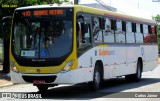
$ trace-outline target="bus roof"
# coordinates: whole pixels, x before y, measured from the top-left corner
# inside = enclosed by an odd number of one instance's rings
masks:
[[[104,10],[96,8],[85,6],[79,5],[75,5],[75,9],[76,7],[79,11],[86,12],[94,14],[96,14],[109,17],[112,18],[120,19],[124,20],[137,22],[150,24],[154,24],[155,26],[156,22],[155,20],[152,20],[144,18],[132,16],[125,14],[123,14],[118,12],[114,12],[106,10]]]
[[[16,10],[20,10],[33,9],[46,8],[60,7],[75,7],[73,5],[65,4],[49,4],[45,5],[41,5],[29,6],[16,8]]]
[[[96,8],[85,6],[81,5],[77,5],[61,4],[46,4],[48,5],[43,5],[29,6],[16,8],[16,10],[20,10],[33,9],[46,8],[50,8],[57,7],[55,8],[62,7],[66,7],[64,8],[69,7],[74,7],[78,10],[76,11],[87,12],[93,14],[98,14],[103,16],[107,16],[107,17],[119,19],[131,21],[143,23],[152,24],[156,24],[156,21],[144,18],[137,17],[124,14],[116,12],[108,11],[109,10],[104,10]]]

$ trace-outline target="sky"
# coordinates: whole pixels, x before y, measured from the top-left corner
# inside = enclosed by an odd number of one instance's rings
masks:
[[[113,7],[117,8],[118,12],[119,12],[130,15],[134,16],[141,17],[149,19],[152,19],[152,16],[157,16],[155,15],[160,14],[160,3],[158,2],[152,2],[152,0],[100,0],[102,1],[109,5],[113,6]],[[97,3],[95,0],[79,0],[79,3],[82,4]],[[74,0],[70,0],[72,1]]]

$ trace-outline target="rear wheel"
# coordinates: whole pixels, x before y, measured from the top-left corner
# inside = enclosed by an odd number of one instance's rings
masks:
[[[96,65],[94,70],[93,81],[89,83],[90,90],[96,91],[97,90],[100,88],[101,80],[101,74],[99,68],[99,67],[100,66]]]
[[[142,64],[139,60],[138,62],[137,65],[137,70],[135,74],[130,75],[126,75],[125,78],[127,81],[136,81],[137,82],[141,80],[142,72]]]

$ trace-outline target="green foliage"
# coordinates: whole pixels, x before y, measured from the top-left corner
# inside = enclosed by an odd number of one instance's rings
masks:
[[[152,15],[152,19],[156,20],[157,22],[157,28],[158,40],[158,44],[159,54],[160,52],[160,15],[158,13],[154,18]]]
[[[158,31],[158,38],[160,38],[160,33],[159,35],[160,31]]]
[[[0,1],[4,4],[17,4],[18,2],[18,0],[4,0],[6,1],[2,0]]]
[[[44,1],[40,4],[48,4],[46,3],[48,2]]]
[[[2,21],[0,19],[0,38],[2,38]]]
[[[28,0],[27,3],[29,5],[36,5],[38,0]]]
[[[155,17],[153,16],[152,15],[152,19],[157,20],[155,21],[160,20],[160,15],[158,13]]]

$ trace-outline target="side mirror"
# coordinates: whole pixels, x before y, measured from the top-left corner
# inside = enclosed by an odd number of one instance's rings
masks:
[[[6,34],[7,31],[7,27],[10,25],[6,23],[3,23],[2,30],[3,34]]]

